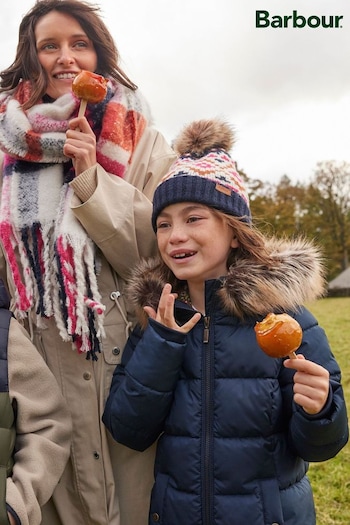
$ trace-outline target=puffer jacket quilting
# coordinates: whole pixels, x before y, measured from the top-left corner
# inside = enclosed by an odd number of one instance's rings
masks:
[[[209,281],[206,285],[206,314],[187,336],[169,329],[151,320],[144,333],[135,331],[126,348],[122,365],[116,369],[103,419],[117,440],[133,448],[144,450],[159,437],[155,470],[156,479],[151,502],[150,523],[154,523],[153,518],[163,525],[242,525],[265,525],[273,523],[288,525],[312,525],[316,523],[311,487],[307,477],[308,461],[321,461],[334,456],[347,441],[347,416],[340,380],[340,370],[330,350],[326,336],[314,317],[304,307],[296,307],[298,296],[295,292],[289,301],[290,311],[303,327],[303,339],[300,353],[330,370],[331,390],[327,405],[318,416],[309,416],[293,402],[293,372],[284,368],[282,359],[272,359],[264,354],[255,341],[254,324],[265,312],[252,312],[243,321],[232,311],[236,308],[230,300],[231,289],[240,285],[232,277],[233,270],[225,280]],[[290,282],[293,274],[300,281],[299,300],[306,289],[306,283],[295,273],[296,256],[283,259],[283,281]],[[190,307],[178,301],[176,307],[176,317],[181,323],[194,313]],[[142,270],[133,285],[137,296],[144,286],[152,289],[152,283],[142,283]],[[265,271],[261,268],[250,274],[250,283],[261,281],[262,273],[269,282]],[[257,295],[251,287],[250,302],[258,305]],[[138,300],[140,305],[145,304],[141,294]],[[281,300],[287,305],[288,297],[283,296]],[[162,286],[161,277],[158,293]]]

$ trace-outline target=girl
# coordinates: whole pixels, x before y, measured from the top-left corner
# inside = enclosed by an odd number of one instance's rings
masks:
[[[301,304],[322,294],[323,283],[319,252],[304,240],[288,241],[267,240],[252,227],[247,195],[241,179],[228,153],[233,141],[232,131],[223,121],[197,121],[184,130],[174,145],[180,155],[155,191],[152,221],[156,233],[161,259],[148,261],[135,274],[129,286],[133,301],[140,315],[141,327],[135,330],[128,342],[121,365],[116,368],[103,419],[116,441],[137,450],[145,450],[158,440],[149,523],[169,525],[314,525],[316,521],[311,488],[307,477],[308,461],[323,461],[334,456],[347,443],[348,431],[346,409],[340,381],[340,372],[324,333],[313,316]],[[298,359],[273,359],[263,353],[256,343],[254,327],[270,311],[287,311],[299,321],[304,332]]]
[[[12,308],[19,319],[24,319],[33,341],[57,379],[70,409],[73,422],[72,453],[60,483],[43,511],[43,525],[146,525],[150,493],[153,480],[153,449],[142,455],[115,443],[107,433],[101,418],[113,371],[120,359],[133,319],[124,296],[124,282],[137,261],[156,252],[155,236],[150,223],[153,190],[176,156],[163,138],[152,126],[148,106],[134,84],[120,68],[118,50],[95,5],[77,0],[39,0],[21,21],[16,59],[0,76],[0,147],[4,154],[0,222],[0,236],[4,254],[0,259],[0,267],[12,297]],[[101,103],[88,105],[85,117],[78,117],[80,101],[72,94],[72,81],[81,70],[89,70],[108,78],[107,95]]]

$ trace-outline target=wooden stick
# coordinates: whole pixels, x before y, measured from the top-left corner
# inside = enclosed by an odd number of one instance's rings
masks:
[[[80,106],[79,110],[78,117],[80,117],[84,116],[87,104],[87,100],[83,99],[81,99]]]
[[[297,356],[295,352],[294,351],[290,353],[289,356],[290,359],[297,359]]]

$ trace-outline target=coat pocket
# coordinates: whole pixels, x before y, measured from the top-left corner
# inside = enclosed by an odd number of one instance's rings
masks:
[[[154,524],[161,525],[166,523],[165,508],[166,510],[166,496],[168,487],[169,479],[168,475],[162,474],[157,474],[156,480],[152,492],[150,509],[149,522],[150,524]]]

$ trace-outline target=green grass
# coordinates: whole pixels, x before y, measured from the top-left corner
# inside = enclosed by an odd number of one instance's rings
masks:
[[[317,515],[317,525],[350,525],[350,446],[349,444],[334,458],[325,462],[310,464],[309,477],[313,488]],[[349,414],[350,412],[350,298],[327,298],[308,305],[309,310],[314,314],[320,324],[325,330],[333,352],[342,371],[342,381]]]

